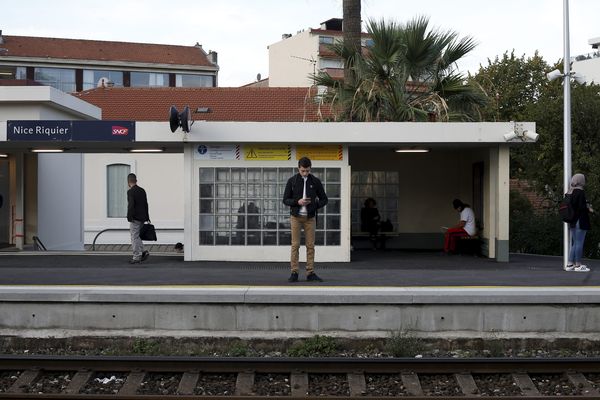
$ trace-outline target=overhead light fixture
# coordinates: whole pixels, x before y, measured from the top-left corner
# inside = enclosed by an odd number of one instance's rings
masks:
[[[429,149],[425,148],[416,148],[410,147],[412,148],[400,148],[393,150],[397,153],[426,153],[430,151]]]
[[[31,149],[31,152],[36,153],[59,153],[64,152],[64,149]]]
[[[0,153],[0,158],[7,158],[8,156],[8,154],[2,153]]]
[[[163,152],[164,150],[164,148],[151,148],[147,149],[130,149],[129,152],[136,153],[154,153]]]

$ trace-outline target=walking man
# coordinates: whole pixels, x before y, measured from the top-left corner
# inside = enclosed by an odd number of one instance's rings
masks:
[[[314,245],[317,213],[319,209],[327,205],[328,199],[322,185],[321,181],[310,173],[311,169],[311,160],[305,156],[298,161],[298,173],[290,178],[287,182],[283,197],[283,203],[290,207],[291,239],[291,274],[288,280],[290,282],[297,282],[299,269],[299,253],[301,230],[304,230],[306,250],[306,267],[307,281],[323,281],[314,271],[314,262],[315,250]]]
[[[149,252],[144,250],[143,240],[140,237],[140,229],[145,222],[150,220],[149,216],[147,198],[145,190],[137,185],[137,179],[135,174],[131,173],[127,177],[129,189],[127,193],[128,206],[127,219],[130,224],[130,231],[133,256],[129,263],[132,264],[138,264],[146,260],[149,256]]]

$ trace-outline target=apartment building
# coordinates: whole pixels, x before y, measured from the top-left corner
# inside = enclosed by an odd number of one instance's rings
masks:
[[[307,87],[313,84],[312,76],[319,71],[324,71],[334,78],[343,78],[343,61],[330,49],[330,45],[342,40],[343,36],[342,25],[342,18],[333,18],[321,23],[320,28],[311,28],[299,31],[295,35],[283,34],[281,40],[269,46],[269,87]],[[363,33],[362,46],[368,47],[373,43],[367,33]]]
[[[588,43],[592,46],[593,51],[586,54],[576,56],[572,58],[572,70],[583,76],[588,83],[594,82],[596,84],[600,84],[600,36],[595,38],[589,39]]]
[[[217,53],[212,51],[206,53],[200,44],[190,46],[91,40],[4,35],[0,29],[0,85],[13,85],[20,81],[31,85],[36,84],[54,87],[64,92],[78,92],[100,86],[131,87],[216,87],[218,83],[218,74]]]

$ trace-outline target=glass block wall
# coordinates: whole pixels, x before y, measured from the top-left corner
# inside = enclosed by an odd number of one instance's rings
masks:
[[[289,208],[282,203],[283,194],[287,180],[297,172],[297,168],[284,167],[278,168],[203,167],[199,169],[199,245],[204,246],[289,246],[291,241],[290,235]],[[317,220],[316,245],[325,246],[340,246],[341,192],[341,168],[312,168],[312,174],[321,180],[329,199],[328,205],[319,211]]]
[[[361,223],[360,219],[361,209],[364,205],[365,200],[370,197],[375,199],[382,221],[388,219],[392,222],[395,232],[398,227],[399,187],[399,173],[396,171],[353,171],[351,178],[351,216],[352,232],[361,232]]]

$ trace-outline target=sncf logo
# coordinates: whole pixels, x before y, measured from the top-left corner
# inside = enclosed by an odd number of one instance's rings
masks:
[[[112,135],[124,136],[128,135],[128,128],[120,126],[112,126]]]

